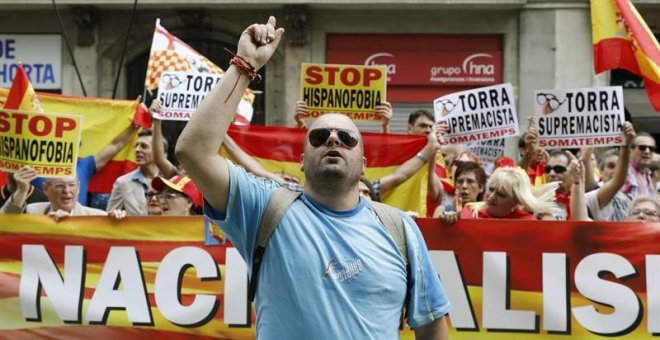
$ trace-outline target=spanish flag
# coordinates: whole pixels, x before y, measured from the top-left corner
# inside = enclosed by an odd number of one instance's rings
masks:
[[[4,108],[7,109],[21,110],[43,112],[39,100],[26,72],[20,63],[16,69],[16,73],[13,80],[12,85],[7,95],[7,99],[4,104]]]
[[[614,69],[624,69],[642,77],[651,104],[656,111],[660,111],[660,50],[657,40],[633,5],[630,0],[591,0],[592,32],[592,39],[594,47],[594,65],[596,73]]]
[[[301,170],[301,154],[303,153],[306,130],[294,128],[247,125],[240,126],[232,124],[228,133],[244,151],[260,162],[264,168],[272,173],[284,175],[303,185],[305,176]],[[403,163],[416,155],[426,144],[427,140],[426,136],[396,134],[362,133],[365,148],[364,153],[367,160],[367,169],[365,175],[371,181],[379,179],[393,172]],[[428,166],[422,166],[410,179],[393,189],[381,194],[381,201],[405,211],[414,211],[423,217],[427,214],[426,199],[428,188]]]

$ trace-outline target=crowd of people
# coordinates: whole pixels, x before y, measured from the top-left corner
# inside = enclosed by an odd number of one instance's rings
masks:
[[[433,114],[423,109],[409,114],[408,134],[427,135],[427,144],[413,157],[404,162],[390,174],[376,179],[361,178],[360,192],[365,199],[380,201],[382,194],[406,181],[425,165],[428,170],[427,217],[439,218],[443,223],[452,224],[462,218],[487,218],[622,221],[629,220],[660,221],[660,155],[656,152],[656,141],[649,133],[635,132],[630,122],[624,123],[625,146],[601,149],[586,148],[579,150],[544,150],[538,147],[536,131],[532,123],[520,140],[518,161],[502,156],[490,167],[464,145],[450,145],[443,142],[447,127],[445,122],[435,122]],[[158,215],[193,214],[202,214],[202,198],[193,181],[187,191],[170,183],[189,182],[185,170],[167,158],[168,143],[162,134],[162,121],[157,118],[162,104],[155,98],[149,109],[153,119],[152,129],[140,129],[132,124],[99,153],[78,160],[77,177],[69,180],[40,178],[31,167],[25,166],[15,173],[8,173],[8,183],[1,188],[0,213],[45,213],[59,218],[69,215],[97,215],[106,213],[116,217]],[[112,191],[100,205],[88,197],[87,187],[91,177],[136,135],[137,141],[134,146],[137,169],[116,179]],[[274,181],[292,190],[302,192],[304,186],[287,174],[269,172],[227,135],[222,146],[233,159],[251,173]],[[391,104],[385,101],[375,109],[382,122],[382,132],[387,133],[393,112]],[[306,129],[309,112],[303,102],[297,102],[294,118],[297,128]],[[191,205],[190,209],[169,209],[184,201]],[[35,209],[29,204],[46,202],[51,204]],[[643,210],[635,209],[638,201],[650,206]],[[574,205],[586,214],[571,214]],[[511,200],[501,207],[504,197]],[[414,212],[408,212],[415,217],[420,217]]]
[[[421,234],[410,214],[401,214],[407,261],[402,264],[395,248],[381,246],[390,243],[370,202],[379,201],[382,194],[404,182],[425,166],[428,171],[427,217],[439,218],[446,225],[464,219],[583,220],[660,222],[660,162],[655,139],[645,132],[635,132],[630,121],[621,126],[625,145],[607,150],[544,150],[538,147],[537,133],[532,123],[520,140],[518,161],[503,156],[490,168],[464,145],[446,145],[447,123],[436,122],[432,113],[421,109],[409,114],[408,134],[427,135],[427,144],[390,174],[381,178],[366,178],[363,140],[357,127],[344,115],[326,114],[308,124],[309,113],[303,102],[297,104],[294,118],[299,128],[307,129],[302,165],[306,180],[302,186],[285,176],[269,172],[226,134],[243,91],[257,70],[268,62],[283,34],[272,17],[266,25],[251,25],[241,35],[237,54],[223,78],[202,103],[176,143],[176,153],[181,163],[169,161],[165,153],[167,143],[162,134],[162,122],[157,119],[161,104],[155,99],[149,110],[154,118],[153,129],[138,131],[138,126],[130,126],[99,153],[78,160],[77,177],[39,179],[36,171],[28,165],[8,175],[8,183],[2,189],[0,213],[47,214],[56,220],[80,215],[109,215],[119,219],[129,216],[180,216],[205,214],[221,226],[247,262],[253,258],[259,222],[277,188],[282,187],[301,193],[284,216],[260,275],[273,284],[258,287],[256,308],[259,332],[274,338],[288,338],[293,330],[298,337],[317,332],[312,326],[322,324],[328,333],[340,337],[346,325],[353,334],[362,334],[366,337],[388,337],[398,331],[397,327],[378,328],[383,323],[396,325],[403,304],[408,309],[408,322],[420,334],[446,334],[445,316],[450,307],[442,286],[433,271]],[[137,168],[115,180],[105,211],[87,206],[87,185],[92,175],[102,167],[136,135],[137,141],[134,146]],[[393,107],[384,101],[376,110],[383,123],[382,133],[388,133]],[[356,302],[369,293],[362,289],[368,286],[370,291],[390,291],[380,299],[368,301],[368,311]],[[335,326],[325,324],[324,315],[337,308],[345,312]],[[320,305],[313,310],[301,310],[296,301],[305,301],[312,295]],[[304,259],[327,271],[323,276],[316,275],[297,259]],[[355,274],[370,265],[384,268],[384,272]],[[369,282],[366,286],[349,286],[339,284],[348,279]],[[232,156],[234,163],[217,155],[221,145]],[[345,270],[334,274],[334,284],[324,280],[335,267]],[[304,287],[286,284],[302,278],[309,284]],[[275,278],[283,273],[294,276],[283,281]],[[271,304],[288,311],[272,313]],[[276,257],[285,252],[292,252],[299,256]],[[279,324],[299,327],[294,330],[280,328]]]

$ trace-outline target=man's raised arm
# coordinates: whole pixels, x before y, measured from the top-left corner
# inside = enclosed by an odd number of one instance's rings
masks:
[[[237,55],[221,79],[211,92],[202,102],[193,116],[184,129],[176,145],[176,156],[187,172],[201,191],[208,202],[219,212],[226,213],[229,183],[228,169],[225,160],[217,154],[229,126],[233,120],[236,110],[246,88],[250,81],[249,74],[254,74],[267,63],[277,47],[285,30],[281,28],[275,29],[276,19],[271,16],[266,24],[253,24],[243,31],[239,40]]]

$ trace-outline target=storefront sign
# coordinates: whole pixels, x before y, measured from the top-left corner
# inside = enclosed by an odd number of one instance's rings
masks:
[[[24,68],[30,79],[30,81],[35,89],[49,89],[47,90],[60,89],[62,86],[62,44],[60,35],[13,34],[0,34],[0,87],[10,87],[17,68],[18,63],[22,63]]]

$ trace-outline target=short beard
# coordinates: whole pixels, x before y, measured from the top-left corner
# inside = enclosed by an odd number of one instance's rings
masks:
[[[323,196],[330,196],[342,194],[351,190],[352,190],[359,180],[359,175],[354,174],[350,169],[350,168],[344,171],[333,169],[328,169],[322,170],[307,164],[304,167],[305,171],[306,183],[312,187],[314,191]]]

